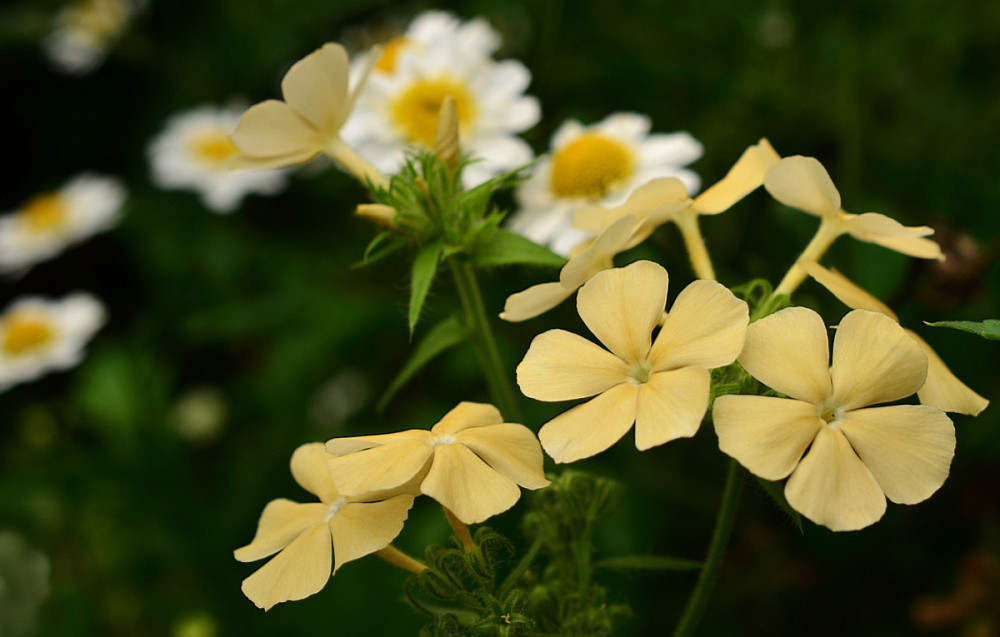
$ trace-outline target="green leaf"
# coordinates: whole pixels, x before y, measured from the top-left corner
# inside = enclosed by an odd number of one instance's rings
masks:
[[[959,321],[925,322],[926,325],[937,327],[948,327],[976,334],[990,340],[1000,340],[1000,320],[994,319],[988,319],[981,322],[965,321]]]
[[[775,503],[787,514],[800,533],[804,533],[801,517],[799,513],[792,508],[785,497],[782,483],[776,482],[768,481],[758,477],[757,480],[762,489],[770,498]]]
[[[355,269],[367,266],[377,262],[402,248],[406,244],[402,241],[399,241],[396,233],[389,231],[383,231],[377,235],[368,245],[361,260],[352,264],[350,268]],[[382,245],[388,242],[388,245]]]
[[[378,413],[383,412],[394,395],[421,369],[440,353],[464,340],[469,332],[467,328],[456,315],[443,321],[432,328],[416,347],[408,360],[381,397],[376,407]]]
[[[475,246],[471,255],[471,261],[479,265],[487,265],[491,266],[515,264],[525,264],[558,267],[562,267],[568,261],[563,257],[556,254],[547,248],[537,244],[523,236],[503,229],[497,229],[489,238],[479,243]]]
[[[594,567],[624,570],[649,570],[684,571],[699,570],[703,565],[699,562],[677,557],[653,555],[637,555],[603,559],[595,562]]]
[[[418,320],[427,295],[430,289],[440,261],[442,249],[441,241],[433,241],[422,246],[415,259],[412,268],[408,322],[411,337]]]

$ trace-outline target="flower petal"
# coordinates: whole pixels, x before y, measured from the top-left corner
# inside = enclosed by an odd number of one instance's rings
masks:
[[[706,190],[693,201],[691,207],[700,214],[718,214],[728,209],[751,192],[763,184],[766,171],[780,160],[780,156],[774,151],[767,139],[761,139],[758,144],[748,147],[726,175],[718,182]]]
[[[466,524],[479,523],[512,507],[520,497],[520,490],[515,482],[493,469],[461,443],[435,446],[434,458],[429,472],[421,484],[421,492],[431,497],[447,508]]]
[[[668,281],[667,272],[660,265],[647,261],[638,261],[628,266],[598,273],[581,288],[577,296],[578,311],[585,324],[609,350],[627,362],[633,363],[643,360],[649,352],[652,331],[661,317],[665,307]]]
[[[708,369],[727,365],[733,362],[743,349],[749,318],[748,306],[745,302],[735,297],[729,289],[714,281],[700,280],[688,285],[676,298],[650,351],[649,359],[655,371],[693,366]]]
[[[825,268],[814,261],[807,260],[798,262],[799,266],[843,303],[852,309],[861,309],[884,314],[898,322],[898,318],[889,307],[837,271]]]
[[[243,581],[241,588],[245,595],[259,607],[267,611],[276,604],[284,601],[299,600],[319,592],[325,585],[331,575],[332,545],[329,527],[322,523],[305,531],[275,557]]]
[[[495,406],[483,403],[462,402],[453,408],[436,424],[431,429],[431,433],[437,436],[457,433],[466,429],[484,427],[503,423],[503,418],[500,412]]]
[[[886,407],[862,409],[847,412],[839,422],[840,429],[890,500],[902,504],[912,504],[923,501],[938,490],[948,476],[956,442],[954,426],[945,413],[937,408],[920,405],[898,405]]]
[[[821,317],[814,311],[801,307],[791,307],[779,311],[765,318],[750,324],[747,330],[744,348],[737,359],[747,372],[768,386],[791,397],[818,405],[832,394],[829,370],[829,348],[825,325]]]
[[[298,484],[321,500],[324,504],[332,504],[340,495],[335,488],[330,476],[326,462],[330,455],[326,453],[323,443],[310,443],[300,446],[293,454],[290,464],[292,474]]]
[[[349,64],[347,53],[343,47],[334,43],[328,43],[292,65],[282,80],[282,93],[287,104],[306,119],[323,135],[335,135],[347,117]]]
[[[518,322],[533,318],[555,307],[571,296],[575,290],[567,288],[558,282],[539,284],[528,288],[507,298],[503,312],[498,316],[503,320],[510,322]]]
[[[631,384],[625,383],[609,389],[587,402],[576,406],[546,423],[539,431],[538,437],[546,453],[558,463],[566,463],[592,456],[607,449],[624,436],[635,422],[638,392],[638,388]]]
[[[326,505],[319,503],[309,503],[305,504],[293,502],[286,499],[277,499],[271,501],[264,509],[258,523],[257,531],[251,543],[234,551],[234,556],[238,561],[245,562],[258,560],[273,554],[287,546],[307,529],[324,522],[327,510]]]
[[[842,319],[834,339],[833,360],[830,372],[833,382],[835,405],[846,410],[897,400],[913,394],[924,384],[927,372],[927,358],[915,341],[894,321],[885,315],[861,310],[853,310]]]
[[[414,500],[412,495],[399,495],[385,501],[368,503],[349,503],[344,505],[330,521],[330,530],[332,534],[335,560],[334,573],[344,564],[384,548],[390,544],[400,533]]]
[[[710,391],[710,379],[708,370],[691,367],[671,371],[652,373],[647,383],[638,386],[635,432],[636,449],[645,450],[678,438],[692,437],[697,431],[707,410]]]
[[[427,440],[411,440],[378,446],[346,455],[333,457],[328,460],[328,469],[335,485],[343,496],[356,496],[371,491],[392,489],[405,483],[422,471],[431,459],[433,449]]]
[[[842,214],[841,222],[846,231],[858,240],[874,243],[895,251],[919,258],[932,259],[944,259],[943,254],[938,244],[933,240],[924,238],[934,233],[933,229],[925,226],[917,227],[906,227],[890,217],[876,213],[865,213],[860,215]]]
[[[764,181],[765,187],[774,198],[788,206],[816,216],[832,218],[839,212],[841,205],[841,198],[828,173],[819,161],[812,157],[792,156],[781,160],[766,170]]]
[[[820,417],[817,406],[804,401],[763,396],[725,395],[716,399],[713,408],[713,421],[719,440],[720,450],[735,459],[752,473],[767,480],[779,480],[788,476],[796,466],[817,433],[825,424]]]
[[[613,267],[613,257],[625,249],[627,244],[633,236],[637,228],[637,223],[635,218],[629,215],[616,221],[603,231],[584,249],[571,257],[569,262],[560,270],[560,282],[565,288],[575,290],[581,286],[597,273]]]
[[[268,100],[250,107],[242,114],[236,129],[231,136],[231,140],[240,152],[252,158],[268,158],[278,156],[300,155],[309,152],[316,155],[321,151],[316,132],[306,120],[283,102],[275,100]]]
[[[688,192],[681,180],[674,178],[656,178],[638,187],[630,194],[625,202],[611,210],[598,206],[584,206],[575,213],[573,222],[575,227],[596,233],[600,232],[621,218],[630,215],[640,220],[663,208],[673,212],[687,208],[689,201]],[[666,211],[657,216],[669,216]],[[666,222],[666,217],[660,223]]]
[[[340,456],[387,444],[409,441],[428,441],[432,434],[425,430],[406,430],[394,433],[331,439],[325,443],[326,453],[336,456]]]
[[[815,523],[825,526],[835,531],[844,531],[861,529],[879,520],[885,512],[886,504],[884,495],[876,480],[855,453],[842,433],[825,426],[820,428],[810,450],[794,470],[785,487],[785,498],[794,509]]]
[[[583,337],[561,330],[550,330],[534,337],[524,358],[516,369],[517,381],[522,393],[531,398],[548,402],[577,399],[595,395],[628,380],[629,365],[619,358]]]
[[[495,470],[525,488],[536,489],[547,486],[549,482],[545,477],[543,466],[544,458],[539,441],[531,430],[520,424],[505,423],[491,426],[464,430],[455,437],[456,442],[466,446]]]
[[[926,381],[917,393],[919,399],[922,404],[932,406],[947,412],[959,413],[976,416],[988,406],[989,402],[958,379],[925,340],[911,330],[905,330],[908,335],[916,341],[928,358],[928,369]]]

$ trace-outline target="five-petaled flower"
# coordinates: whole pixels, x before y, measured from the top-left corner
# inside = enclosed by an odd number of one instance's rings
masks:
[[[554,329],[535,337],[517,371],[517,381],[524,395],[543,401],[561,401],[597,396],[546,423],[538,433],[544,450],[558,463],[571,462],[597,454],[613,445],[635,424],[637,449],[645,450],[677,438],[690,437],[697,431],[709,404],[710,369],[733,363],[742,348],[748,321],[748,306],[718,282],[703,280],[692,283],[679,294],[654,341],[651,335],[664,313],[669,276],[661,266],[644,260],[622,268],[600,272],[581,288],[577,298],[578,311],[585,324],[610,351],[572,333]]]
[[[717,398],[712,412],[721,450],[767,481],[789,477],[784,490],[788,503],[804,516],[835,531],[856,530],[880,520],[886,508],[886,498],[903,505],[927,500],[946,480],[955,448],[955,432],[951,420],[939,409],[924,405],[873,406],[909,397],[923,385],[927,371],[927,357],[898,324],[883,314],[860,310],[851,311],[840,322],[833,344],[832,367],[825,325],[817,312],[792,306],[750,325],[739,361],[752,376],[788,397],[729,395]]]

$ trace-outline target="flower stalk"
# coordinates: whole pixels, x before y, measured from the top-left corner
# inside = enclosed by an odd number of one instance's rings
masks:
[[[446,507],[442,506],[446,518],[453,531],[462,543],[464,549],[467,553],[476,550],[476,545],[466,524],[456,517],[454,513]]]
[[[382,189],[388,189],[389,181],[385,176],[337,137],[333,137],[325,149],[325,153],[335,160],[340,167],[366,185],[370,185]]]
[[[408,571],[416,574],[420,573],[428,568],[424,563],[406,554],[390,544],[384,548],[376,552],[378,556],[389,563]]]
[[[690,207],[678,213],[674,220],[682,234],[692,267],[697,277],[704,280],[715,280],[714,269],[698,223],[698,213]]]
[[[834,241],[843,232],[837,217],[824,217],[819,228],[813,238],[800,256],[789,270],[774,292],[774,296],[781,295],[791,295],[803,281],[807,275],[806,271],[798,264],[802,262],[818,261]]]

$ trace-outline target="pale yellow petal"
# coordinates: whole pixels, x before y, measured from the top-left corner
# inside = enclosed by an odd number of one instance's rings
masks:
[[[326,462],[330,455],[326,453],[323,443],[310,443],[300,446],[293,454],[290,464],[292,474],[298,484],[327,504],[334,502],[340,495],[334,486],[329,474]]]
[[[551,330],[534,337],[522,362],[516,368],[518,386],[527,397],[543,401],[557,401],[577,399],[595,395],[628,380],[629,365],[613,354],[584,338],[562,330]]]
[[[577,211],[574,216],[574,226],[598,234],[623,217],[631,215],[638,220],[652,215],[661,223],[667,221],[671,214],[688,207],[690,201],[686,186],[677,178],[656,178],[638,187],[631,193],[625,202],[615,208],[609,209],[596,206],[586,206]]]
[[[520,497],[520,490],[515,482],[496,471],[461,443],[436,446],[432,467],[421,485],[421,492],[431,497],[451,511],[458,519],[467,524],[479,523],[512,507]]]
[[[330,530],[332,534],[335,561],[334,566],[334,573],[345,563],[357,559],[386,547],[398,536],[402,529],[414,500],[412,495],[400,495],[384,501],[367,503],[349,503],[344,505],[330,521]]]
[[[564,287],[560,282],[554,282],[535,285],[508,297],[505,303],[504,310],[499,316],[503,321],[518,322],[533,318],[557,306],[572,295],[575,290]]]
[[[404,431],[382,434],[332,439],[325,443],[325,449],[328,454],[338,456],[345,455],[378,446],[401,442],[420,441],[428,441],[432,436],[428,430],[405,430]]]
[[[932,259],[940,259],[944,256],[939,246],[935,241],[925,238],[935,232],[932,228],[924,226],[918,227],[906,227],[890,217],[876,213],[867,213],[859,215],[842,214],[841,223],[847,232],[859,240],[874,243],[895,251],[919,258]]]
[[[325,136],[335,135],[347,117],[349,63],[347,54],[343,47],[334,43],[329,43],[293,64],[282,80],[282,93],[286,103],[312,124],[314,128]]]
[[[766,170],[764,181],[765,187],[774,198],[788,206],[816,216],[832,218],[838,214],[841,206],[841,198],[828,173],[819,161],[812,157],[795,156],[782,159]]]
[[[713,422],[719,441],[720,450],[735,459],[752,473],[767,480],[779,480],[788,476],[796,466],[820,429],[825,426],[816,405],[798,400],[764,396],[726,395],[716,399],[713,408]]]
[[[392,489],[407,482],[423,470],[430,460],[433,450],[427,440],[412,440],[379,446],[342,456],[331,457],[328,461],[328,468],[334,483],[342,495],[355,496],[371,491]]]
[[[726,175],[718,182],[694,199],[691,207],[700,214],[717,214],[729,209],[734,204],[763,184],[766,171],[781,159],[766,139],[761,139],[759,143],[748,147]]]
[[[926,381],[917,393],[919,399],[922,404],[932,406],[947,412],[959,413],[976,416],[988,406],[989,402],[958,379],[925,340],[911,330],[905,330],[908,335],[916,341],[928,358],[928,369]]]
[[[897,405],[848,411],[840,421],[839,427],[858,455],[875,478],[884,493],[891,501],[902,504],[912,504],[923,501],[939,489],[948,476],[956,442],[954,426],[946,414],[937,408],[920,405]]]
[[[315,129],[297,113],[282,101],[268,100],[250,107],[242,114],[236,129],[231,136],[232,142],[242,154],[251,158],[268,158],[282,156],[299,156],[307,153],[318,154],[321,149]]]
[[[326,524],[322,523],[305,531],[275,557],[242,582],[242,591],[256,605],[266,611],[279,602],[299,600],[319,592],[331,577],[332,545],[330,531]]]
[[[503,422],[503,418],[500,412],[495,406],[483,403],[462,402],[453,408],[436,424],[432,427],[431,432],[436,436],[455,434],[466,429],[497,425]]]
[[[834,392],[834,405],[846,410],[893,401],[912,395],[924,384],[927,372],[927,358],[915,341],[894,321],[883,314],[854,309],[842,319],[835,335],[831,370]]]
[[[326,505],[319,503],[302,504],[283,499],[277,499],[271,501],[264,509],[258,523],[257,531],[251,543],[234,551],[234,557],[241,562],[254,561],[272,555],[289,544],[307,529],[324,522],[327,510]]]
[[[268,170],[292,166],[304,163],[319,155],[319,150],[310,147],[300,151],[287,154],[276,155],[265,157],[252,157],[241,155],[234,155],[226,161],[226,170]]]
[[[577,296],[578,311],[585,324],[603,344],[615,354],[629,363],[634,363],[645,359],[651,346],[651,333],[661,317],[665,307],[668,281],[667,272],[660,265],[647,261],[638,261],[628,266],[598,273],[581,288]]]
[[[456,443],[465,445],[495,470],[525,488],[536,489],[547,486],[549,482],[545,477],[543,465],[544,457],[539,441],[531,430],[520,424],[505,423],[486,427],[464,430],[455,436]]]
[[[682,369],[651,374],[648,382],[638,387],[635,432],[636,449],[645,450],[679,438],[691,437],[696,433],[703,419],[708,406],[710,387],[709,371],[703,369],[690,367]]]
[[[688,285],[676,298],[651,349],[649,359],[655,371],[693,366],[709,369],[731,364],[743,349],[749,317],[747,304],[733,295],[729,289],[714,281],[700,280]]]
[[[799,266],[843,303],[852,309],[861,309],[884,314],[898,322],[898,318],[888,306],[837,271],[825,268],[814,261],[799,261]]]
[[[546,453],[558,463],[566,463],[592,456],[605,450],[622,438],[635,422],[638,388],[631,384],[621,384],[606,391],[587,402],[573,408],[548,422],[540,429],[538,437]]]
[[[624,250],[632,237],[637,226],[637,220],[630,215],[616,221],[593,240],[585,249],[571,257],[569,261],[560,272],[560,283],[567,289],[576,290],[597,273],[613,267],[613,256]]]
[[[809,308],[791,307],[779,311],[765,318],[750,324],[747,330],[744,348],[738,359],[747,372],[768,386],[791,397],[818,405],[831,395],[832,390],[829,369],[829,347],[827,337],[827,329],[821,317]]]
[[[845,531],[856,530],[866,527],[881,519],[886,509],[886,502],[882,491],[875,479],[855,453],[842,433],[825,426],[820,428],[809,451],[792,473],[785,487],[785,496],[791,507],[815,523],[825,526],[834,531]]]

